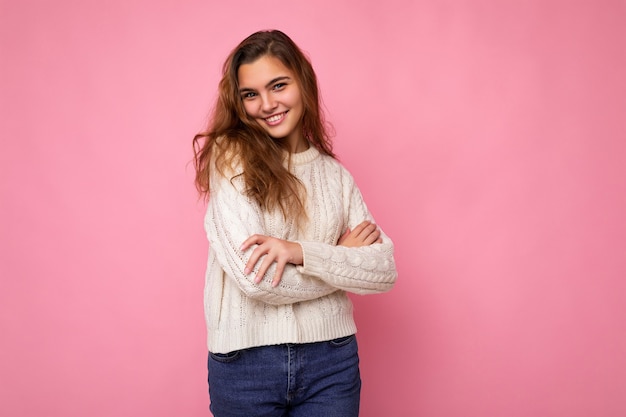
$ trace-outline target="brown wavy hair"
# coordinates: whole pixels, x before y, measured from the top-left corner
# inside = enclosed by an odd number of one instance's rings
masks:
[[[333,157],[332,144],[321,107],[317,78],[310,62],[296,44],[280,30],[257,32],[244,39],[229,55],[224,64],[218,90],[219,94],[207,130],[196,135],[193,140],[194,164],[196,172],[195,186],[207,199],[210,191],[209,182],[212,160],[221,176],[238,168],[234,176],[243,175],[245,192],[265,210],[270,211],[280,209],[285,218],[295,218],[298,223],[306,217],[304,202],[304,187],[284,163],[284,153],[289,151],[286,141],[275,140],[245,112],[238,84],[238,71],[241,65],[251,63],[264,56],[276,57],[293,73],[300,90],[303,103],[302,127],[304,137],[323,154]]]

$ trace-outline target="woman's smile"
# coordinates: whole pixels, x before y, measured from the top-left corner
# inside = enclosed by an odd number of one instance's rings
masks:
[[[267,124],[271,126],[275,126],[281,123],[288,111],[284,111],[286,112],[279,113],[271,116],[264,119]]]

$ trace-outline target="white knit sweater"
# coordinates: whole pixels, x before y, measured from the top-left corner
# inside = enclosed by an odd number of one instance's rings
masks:
[[[261,210],[258,205],[245,195],[241,175],[231,180],[212,171],[210,196],[204,225],[210,243],[204,296],[209,350],[215,353],[224,353],[249,347],[287,343],[306,343],[328,340],[356,333],[352,304],[345,291],[361,294],[383,292],[392,288],[397,276],[393,255],[393,244],[385,234],[381,232],[382,242],[358,248],[350,248],[337,245],[338,239],[348,228],[352,229],[364,220],[373,220],[351,175],[340,163],[311,146],[307,151],[291,155],[292,171],[306,187],[306,209],[309,220],[305,227],[298,230],[292,221],[285,221],[280,212],[269,213]],[[248,275],[244,275],[244,267],[254,247],[243,252],[238,248],[252,234],[261,234],[297,242],[303,247],[303,266],[287,265],[279,285],[274,288],[271,283],[275,270],[275,263],[269,269],[259,284],[254,283],[255,271]]]

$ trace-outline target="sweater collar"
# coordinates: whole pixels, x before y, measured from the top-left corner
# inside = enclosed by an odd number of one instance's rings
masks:
[[[311,144],[308,149],[305,151],[293,154],[290,155],[291,159],[291,164],[294,166],[303,165],[311,162],[315,159],[320,155],[319,151]]]

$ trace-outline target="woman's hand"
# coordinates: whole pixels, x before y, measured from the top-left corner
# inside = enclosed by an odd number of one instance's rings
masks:
[[[276,270],[272,282],[272,286],[275,287],[280,283],[286,264],[302,265],[303,261],[303,253],[300,244],[293,242],[263,235],[255,234],[246,239],[241,246],[240,250],[245,251],[253,245],[258,245],[252,253],[246,264],[244,271],[246,275],[251,273],[262,256],[265,255],[256,275],[254,282],[258,284],[261,280],[273,262],[276,262]],[[340,238],[337,244],[347,247],[355,247],[366,246],[375,243],[381,243],[380,231],[376,225],[369,221],[364,221],[352,230],[347,230]]]
[[[380,237],[380,231],[376,225],[369,221],[363,221],[352,230],[348,229],[339,239],[337,244],[348,247],[354,247],[367,246],[374,243],[382,243],[382,239]]]
[[[252,253],[245,267],[244,272],[246,275],[251,273],[254,267],[262,256],[266,255],[257,272],[254,282],[258,284],[261,280],[273,262],[276,262],[276,270],[272,282],[272,286],[275,287],[279,284],[287,262],[296,265],[301,265],[303,261],[303,254],[300,244],[293,242],[263,235],[255,234],[244,241],[240,248],[243,251],[254,245],[258,245]]]

